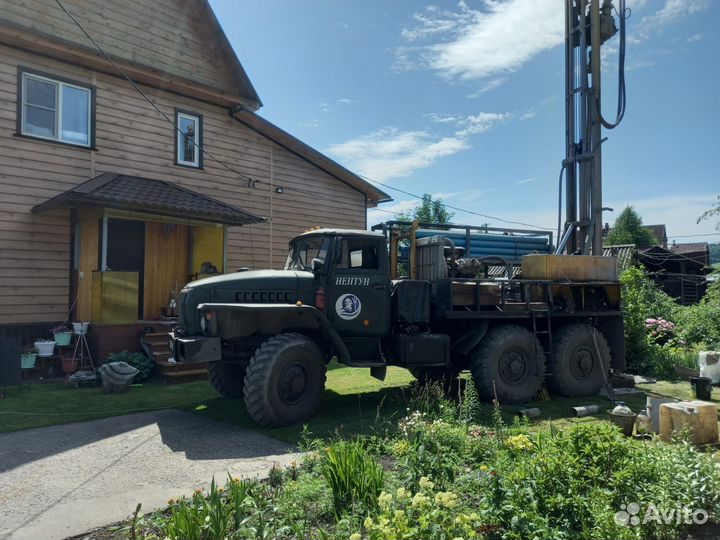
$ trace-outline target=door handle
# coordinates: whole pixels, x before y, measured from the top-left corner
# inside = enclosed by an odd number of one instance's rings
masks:
[[[372,288],[377,289],[384,289],[385,287],[385,285],[381,283],[375,283],[371,285]]]

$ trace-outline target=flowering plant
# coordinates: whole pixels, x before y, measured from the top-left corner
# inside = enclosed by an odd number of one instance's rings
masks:
[[[676,326],[673,322],[668,321],[662,318],[648,318],[645,322],[646,331],[650,340],[660,345],[664,345],[673,338]]]
[[[466,512],[460,508],[460,499],[454,491],[435,491],[435,484],[427,477],[421,477],[419,483],[419,489],[415,494],[403,487],[398,488],[394,495],[383,491],[378,498],[379,515],[365,517],[363,525],[369,539],[378,540],[389,538],[411,538],[415,539],[436,538],[477,538],[482,526],[481,516],[476,512]],[[354,540],[363,536],[358,532],[350,537]]]

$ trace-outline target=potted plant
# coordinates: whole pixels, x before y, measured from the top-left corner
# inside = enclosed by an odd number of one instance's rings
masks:
[[[75,357],[67,356],[62,356],[62,368],[63,372],[67,375],[74,373],[78,370],[79,366],[79,359]]]
[[[90,323],[88,322],[74,322],[72,323],[73,327],[73,330],[76,335],[79,335],[86,334]]]
[[[43,339],[39,339],[35,341],[34,345],[38,352],[38,356],[43,357],[48,357],[53,355],[56,342],[55,340]]]
[[[51,331],[54,336],[56,344],[59,347],[67,346],[71,344],[70,343],[73,332],[69,327],[64,324],[51,329]]]
[[[30,369],[35,367],[38,351],[34,346],[27,346],[23,351],[21,355],[21,369]]]

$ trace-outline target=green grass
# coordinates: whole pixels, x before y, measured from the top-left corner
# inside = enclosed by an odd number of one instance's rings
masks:
[[[108,395],[102,393],[100,388],[75,389],[62,383],[35,383],[20,391],[15,387],[6,390],[6,399],[0,401],[0,433],[72,422],[84,421],[148,410],[174,408],[193,412],[208,418],[243,427],[251,427],[278,439],[293,443],[299,442],[304,426],[298,425],[277,429],[260,429],[251,422],[245,410],[242,400],[230,400],[220,397],[205,380],[169,386],[159,382],[150,382],[138,387],[133,387],[129,393]],[[410,393],[408,388],[413,378],[405,369],[389,367],[385,381],[380,382],[370,376],[368,368],[343,368],[332,363],[328,372],[326,390],[319,411],[306,423],[310,432],[315,437],[346,436],[363,433],[367,434],[392,424],[404,415]],[[549,430],[551,424],[560,427],[608,420],[606,411],[612,407],[609,401],[598,397],[584,398],[554,398],[534,405],[542,410],[542,416],[531,424],[532,430]],[[678,399],[692,399],[691,387],[687,382],[660,381],[656,383],[638,387],[647,392]],[[571,406],[598,404],[601,413],[580,419],[572,417]],[[645,407],[645,395],[621,397],[635,412]],[[480,412],[480,422],[488,425],[492,425],[492,405],[484,404]],[[504,406],[502,415],[506,422],[511,422],[517,411],[527,406]],[[720,392],[716,389],[713,395],[715,402],[720,404]],[[10,412],[20,412],[25,414],[3,414]]]

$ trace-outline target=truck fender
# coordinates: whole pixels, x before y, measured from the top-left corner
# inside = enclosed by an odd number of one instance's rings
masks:
[[[489,323],[487,319],[480,320],[479,326],[467,332],[453,344],[453,351],[462,355],[465,356],[469,355],[472,351],[482,340],[488,331]]]
[[[254,324],[259,331],[264,329],[269,333],[278,333],[288,329],[306,329],[319,332],[324,339],[331,345],[332,350],[342,364],[350,361],[350,355],[346,346],[335,329],[325,315],[313,306],[307,305],[271,304],[209,303],[198,304],[197,309],[202,312],[226,313],[233,315],[239,315],[246,314],[252,316]],[[279,318],[284,322],[277,326],[264,325],[264,322],[276,322]]]

